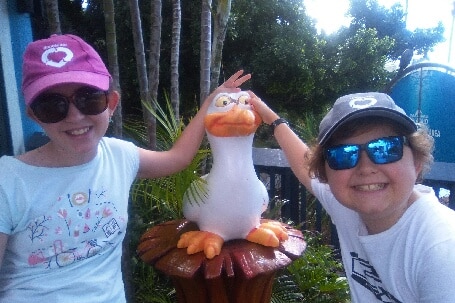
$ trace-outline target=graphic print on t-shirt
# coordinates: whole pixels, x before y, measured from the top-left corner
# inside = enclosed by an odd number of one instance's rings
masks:
[[[119,240],[115,236],[120,234],[127,220],[119,213],[114,202],[109,199],[107,190],[103,189],[97,190],[90,189],[86,191],[79,191],[59,196],[46,213],[39,216],[29,222],[26,233],[33,251],[28,257],[28,265],[33,266],[45,266],[45,268],[53,268],[66,266],[76,262],[81,261],[102,253],[111,246],[116,245]]]
[[[360,284],[364,287],[371,291],[378,300],[382,302],[391,303],[402,303],[391,294],[383,287],[382,282],[374,267],[366,260],[359,257],[357,253],[351,251],[351,258],[352,272],[351,276],[353,280]]]

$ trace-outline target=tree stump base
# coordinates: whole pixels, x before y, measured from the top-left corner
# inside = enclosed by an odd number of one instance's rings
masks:
[[[152,227],[142,235],[137,251],[141,259],[146,263],[153,266],[171,278],[175,287],[179,303],[269,303],[271,299],[272,289],[275,273],[289,264],[303,254],[306,244],[300,231],[292,228],[288,225],[282,224],[287,230],[289,237],[286,241],[281,242],[279,248],[267,247],[244,240],[233,240],[225,242],[219,255],[211,259],[207,259],[202,251],[189,256],[185,249],[178,249],[176,245],[181,235],[188,231],[199,230],[195,223],[185,220],[174,220]]]

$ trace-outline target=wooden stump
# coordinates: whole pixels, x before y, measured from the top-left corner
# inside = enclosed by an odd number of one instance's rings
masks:
[[[278,270],[288,265],[302,254],[306,248],[306,244],[300,231],[283,224],[288,231],[289,239],[281,243],[277,248],[267,247],[244,240],[233,240],[225,242],[219,255],[211,259],[207,259],[202,251],[192,255],[186,254],[186,250],[175,247],[182,233],[198,229],[196,224],[186,220],[174,220],[155,226],[145,232],[141,238],[137,251],[141,259],[146,263],[151,265],[171,278],[175,286],[179,303],[266,303],[270,302],[274,277]]]

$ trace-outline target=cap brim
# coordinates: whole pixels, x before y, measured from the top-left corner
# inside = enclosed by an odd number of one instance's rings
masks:
[[[370,107],[360,110],[358,110],[346,116],[331,127],[327,133],[323,137],[319,138],[319,144],[322,145],[326,143],[327,141],[333,134],[336,131],[343,125],[348,122],[358,118],[365,117],[382,117],[390,119],[394,121],[403,126],[405,131],[411,133],[416,131],[417,127],[414,121],[406,115],[398,112],[394,110],[387,108]]]
[[[57,85],[64,84],[68,84],[73,83],[85,85],[97,88],[106,92],[109,88],[110,77],[109,75],[90,72],[80,71],[69,71],[71,72],[57,73],[48,75],[41,78],[35,81],[31,84],[23,89],[24,96],[26,105],[30,105],[35,98],[40,94],[46,90]]]

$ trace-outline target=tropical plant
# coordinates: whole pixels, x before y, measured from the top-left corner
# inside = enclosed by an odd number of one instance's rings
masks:
[[[275,278],[274,283],[272,288],[272,292],[271,303],[296,303],[303,302],[304,297],[294,279],[290,273],[282,269],[281,273],[280,271]]]
[[[183,217],[182,208],[183,194],[192,182],[199,179],[198,174],[200,163],[208,154],[208,150],[200,150],[189,166],[181,172],[171,176],[155,179],[149,179],[137,180],[133,185],[131,191],[131,199],[129,211],[130,217],[128,228],[129,250],[134,253],[139,242],[140,236],[150,227],[163,222]],[[169,279],[150,266],[145,264],[134,254],[130,254],[130,264],[132,275],[127,282],[132,283],[134,302],[147,302],[160,303],[175,302],[175,291]],[[158,120],[157,135],[157,150],[168,150],[183,131],[184,125],[181,120],[176,120],[171,103],[168,98],[166,109],[157,104],[151,105],[146,103],[144,107]],[[142,119],[127,120],[124,125],[126,134],[140,146],[146,146],[148,142],[148,135]]]
[[[175,290],[169,280],[169,278],[159,273],[152,267],[144,263],[136,262],[133,267],[135,269],[134,273],[133,282],[135,286],[134,299],[131,301],[138,303],[172,303],[176,302]]]
[[[347,280],[343,275],[344,273],[342,263],[336,257],[334,250],[328,245],[322,244],[320,235],[318,233],[306,231],[305,238],[308,246],[303,256],[296,260],[287,267],[285,272],[289,274],[292,279],[296,284],[303,297],[303,302],[324,303],[344,303],[349,302],[349,290]],[[288,276],[284,272],[283,276]]]
[[[147,209],[142,209],[141,213],[157,209],[161,214],[157,217],[154,216],[143,218],[150,222],[164,221],[183,217],[182,207],[183,195],[192,182],[200,179],[198,174],[202,161],[208,156],[209,150],[199,150],[192,162],[187,168],[180,172],[170,176],[154,179],[145,179],[136,181],[132,188],[131,194],[133,202],[138,207]],[[163,108],[158,103],[153,106],[149,104],[145,104],[145,108],[157,119],[159,127],[157,127],[157,150],[166,150],[170,149],[183,130],[184,124],[180,119],[176,120],[171,103],[167,97],[167,107]],[[144,140],[146,136],[142,123],[135,123],[131,121],[126,128],[126,132],[140,145],[145,144]],[[169,213],[169,217],[162,217],[163,214]]]
[[[327,229],[330,225],[328,215],[323,216],[325,228],[322,232],[315,232],[307,230],[303,232],[307,247],[303,255],[286,267],[277,273],[273,286],[271,303],[280,303],[309,302],[316,303],[349,303],[349,289],[347,281],[344,275],[344,269],[336,250],[331,246],[327,244]],[[276,198],[271,204],[276,206],[268,210],[263,216],[269,219],[283,221],[280,215],[280,210],[286,202]],[[312,197],[307,198],[312,203],[307,203],[306,212],[306,218],[312,218],[316,217],[316,213],[317,201]],[[305,222],[305,227],[315,231],[314,222]]]

